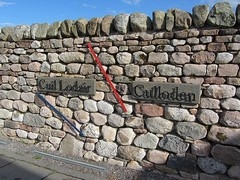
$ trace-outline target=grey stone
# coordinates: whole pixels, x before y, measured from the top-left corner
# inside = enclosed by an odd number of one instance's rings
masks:
[[[86,123],[90,121],[90,117],[89,113],[83,110],[77,110],[79,111],[74,111],[74,116],[78,122],[82,123]]]
[[[119,146],[118,149],[118,155],[123,158],[129,160],[133,160],[140,161],[145,157],[146,153],[144,149],[132,146]]]
[[[178,156],[170,155],[167,162],[167,166],[174,169],[185,172],[192,173],[196,173],[197,171],[197,165],[196,161],[187,157],[182,157]]]
[[[107,158],[112,158],[116,156],[117,154],[117,147],[118,147],[116,143],[112,142],[106,142],[102,140],[101,140],[97,142],[96,145],[96,150],[97,154],[99,154],[100,156],[109,157]]]
[[[88,124],[84,127],[83,126],[82,132],[84,135],[84,136],[92,138],[99,138],[100,134],[100,132],[99,127],[94,125],[95,124],[90,123]]]
[[[211,85],[204,91],[204,95],[208,96],[209,97],[218,98],[216,99],[230,98],[234,96],[235,96],[236,92],[236,87],[231,85]]]
[[[232,110],[240,110],[240,100],[236,98],[230,98],[228,99],[224,99],[221,101],[221,105],[223,109]]]
[[[148,63],[151,64],[163,64],[168,62],[168,55],[167,53],[151,52],[150,54],[149,52]]]
[[[38,127],[40,128],[44,126],[46,120],[44,120],[46,119],[37,114],[26,113],[24,116],[23,123],[23,124],[28,125],[34,127]]]
[[[97,25],[100,23],[98,22],[102,20],[98,18],[93,18],[89,20],[86,27],[87,31],[87,33],[91,36],[97,35],[97,33],[99,30],[97,29],[101,28]]]
[[[226,52],[221,52],[223,53],[218,53],[215,61],[213,61],[217,64],[223,64],[228,63],[233,60],[233,54]]]
[[[197,119],[202,123],[206,125],[212,125],[218,123],[219,119],[218,113],[217,113],[212,110],[206,109],[202,109],[198,112],[197,117]]]
[[[176,132],[183,138],[187,140],[196,140],[201,139],[205,137],[206,137],[207,133],[207,129],[202,125],[194,122],[178,122],[176,126]]]
[[[104,35],[109,36],[111,32],[112,32],[114,27],[113,26],[113,21],[114,17],[110,15],[105,16],[102,20],[101,25],[101,31],[103,34]]]
[[[39,24],[37,30],[36,31],[35,38],[39,40],[44,39],[46,38],[48,29],[49,29],[49,24],[45,23],[43,24]]]
[[[69,134],[67,134],[62,141],[60,145],[59,150],[62,154],[63,153],[71,155],[78,156],[82,157],[83,155],[83,150],[84,142],[83,142],[79,140],[78,140],[74,137]]]
[[[224,164],[217,161],[213,158],[209,157],[200,157],[200,159],[199,157],[197,161],[199,168],[200,166],[200,169],[209,174],[224,174],[227,170],[226,164],[225,166]]]
[[[54,23],[50,25],[48,29],[46,37],[47,36],[49,38],[58,38],[60,34],[59,29],[61,25],[61,22],[54,22]]]
[[[21,112],[26,112],[28,108],[28,104],[20,100],[17,100],[13,102],[13,108]]]
[[[53,117],[49,117],[51,118],[46,119],[46,124],[50,125],[52,128],[57,129],[61,129],[62,127],[62,121],[57,118]]]
[[[99,57],[100,60],[103,65],[111,65],[115,64],[115,60],[114,56],[104,52],[103,52],[101,53],[100,53],[98,57]]]
[[[130,28],[129,19],[129,15],[127,14],[118,14],[120,15],[116,15],[113,21],[115,29],[118,33],[122,34],[126,34]]]
[[[240,179],[240,170],[239,172],[240,166],[239,165],[237,166],[232,166],[228,171],[228,176],[232,177],[230,178]]]
[[[0,109],[0,119],[11,119],[12,117],[12,112],[8,110],[4,109]]]
[[[61,23],[59,31],[60,30],[61,31],[61,35],[64,37],[71,37],[72,33],[72,27],[74,23],[74,21],[72,20],[65,20]]]
[[[33,24],[30,26],[30,35],[32,39],[36,39],[36,32],[38,28],[39,24],[35,24],[37,23]]]
[[[179,52],[175,52],[174,54],[173,52],[171,59],[170,57],[170,62],[174,64],[185,64],[190,62],[190,56],[185,53]]]
[[[167,32],[168,31],[172,31],[174,27],[175,23],[174,9],[173,11],[173,9],[169,9],[166,13],[165,15],[166,27]]]
[[[57,95],[56,101],[56,105],[62,107],[67,107],[69,99],[67,97],[60,95],[58,97]]]
[[[160,74],[160,75],[165,76],[182,76],[182,68],[178,67],[174,65],[164,64],[160,65],[159,66],[158,64],[157,69]]]
[[[215,142],[223,144],[234,145],[240,146],[240,139],[235,137],[239,137],[240,135],[240,129],[234,128],[223,127],[215,125],[212,125],[208,133],[208,139]]]
[[[60,54],[59,57],[60,61],[61,61],[67,64],[70,63],[75,63],[73,62],[80,63],[84,62],[84,54],[80,52],[64,52]]]
[[[240,24],[240,5],[238,3],[236,10],[237,25],[238,24]]]
[[[209,6],[207,5],[200,5],[193,7],[192,12],[192,18],[194,23],[196,27],[202,27],[204,26],[208,16],[209,10]]]
[[[116,59],[119,64],[130,64],[132,61],[132,54],[127,52],[120,52],[116,55]]]
[[[208,66],[204,65],[190,64],[185,64],[183,68],[183,74],[186,76],[205,76],[206,74],[206,67]]]
[[[150,149],[156,149],[157,145],[159,140],[157,136],[151,133],[145,133],[147,134],[143,134],[139,136],[137,136],[134,140],[134,144],[138,147]]]
[[[113,114],[115,113],[111,114],[108,116],[108,123],[113,127],[122,127],[124,124],[124,118],[117,114]]]
[[[149,17],[146,15],[142,13],[136,13],[138,12],[131,14],[129,18],[130,20],[130,26],[134,33],[135,32],[145,32],[150,29],[151,29],[151,21],[150,17]]]
[[[74,110],[79,110],[83,109],[83,104],[82,100],[81,100],[78,98],[71,98],[68,102],[68,107]]]
[[[226,146],[218,144],[217,144],[212,148],[211,153],[211,155],[217,160],[228,165],[239,165],[240,159],[240,150],[236,147],[230,146]]]
[[[140,70],[139,72],[139,66],[134,64],[129,64],[127,65],[126,65],[124,69],[125,71],[126,76],[131,77],[138,77],[139,75]]]
[[[153,14],[153,28],[155,31],[164,30],[166,26],[165,19],[165,12],[161,11],[154,11]]]
[[[64,73],[66,70],[66,65],[59,63],[55,63],[51,65],[51,69],[53,72],[60,73]]]
[[[151,65],[143,65],[145,66],[141,66],[140,69],[140,74],[144,77],[153,77],[154,76],[155,70],[156,69],[155,66]]]
[[[30,27],[25,25],[19,25],[21,26],[16,26],[13,31],[13,33],[10,33],[9,36],[10,39],[15,42],[22,40],[24,38],[24,34],[28,29],[29,31]]]
[[[36,52],[32,54],[28,57],[32,60],[30,61],[37,61],[42,62],[47,60],[47,58],[46,54]]]
[[[69,74],[78,74],[81,66],[81,64],[75,63],[69,63],[71,64],[67,64],[66,69]]]
[[[226,126],[236,128],[240,128],[240,112],[238,111],[224,111],[224,112],[220,114],[220,123]]]
[[[147,129],[151,132],[153,133],[162,134],[166,134],[172,131],[173,127],[173,122],[170,121],[161,117],[154,117],[150,118],[146,118],[145,122],[146,124]]]
[[[4,108],[2,109],[12,110],[13,108],[13,101],[11,100],[6,99],[2,99],[0,102],[0,105]]]
[[[96,125],[99,126],[106,124],[107,120],[107,116],[99,113],[91,113],[90,116],[91,121]]]
[[[85,100],[84,101],[84,109],[88,112],[97,112],[98,111],[97,102],[93,100],[89,99]]]
[[[125,122],[125,125],[133,128],[139,128],[144,126],[144,123],[143,118],[139,117],[131,116],[132,117],[128,117]]]
[[[189,144],[184,142],[180,137],[174,135],[168,134],[162,138],[159,143],[159,147],[165,150],[175,153],[179,153],[181,154],[186,152],[189,146]]]
[[[41,66],[40,71],[44,73],[50,73],[50,64],[47,62],[43,62]]]
[[[132,128],[120,128],[118,132],[117,133],[117,142],[121,145],[131,145],[136,135],[133,130]]]
[[[136,51],[138,52],[134,52],[133,55],[133,60],[135,64],[143,64],[147,62],[148,57],[146,53],[141,51]]]
[[[76,28],[79,35],[82,36],[86,35],[87,31],[86,29],[88,28],[86,28],[88,21],[86,19],[82,18],[78,19],[75,23]]]
[[[114,112],[114,108],[113,105],[112,105],[109,103],[105,101],[100,101],[96,103],[98,104],[97,105],[98,111],[104,114],[108,115],[113,113]]]
[[[192,24],[192,18],[190,14],[190,13],[177,9],[174,10],[175,20],[175,27],[179,29],[188,29]]]
[[[208,16],[207,23],[210,25],[215,26],[228,27],[232,27],[234,26],[236,22],[236,18],[235,13],[234,13],[232,8],[229,2],[217,2],[210,11]]]
[[[176,121],[195,121],[195,116],[190,114],[188,110],[186,109],[179,108],[173,107],[166,107],[165,110],[165,117],[168,119]]]

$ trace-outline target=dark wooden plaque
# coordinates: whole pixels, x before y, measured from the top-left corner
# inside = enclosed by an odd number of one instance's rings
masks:
[[[39,77],[37,80],[38,91],[41,92],[53,92],[69,94],[88,95],[95,95],[96,92],[95,79],[84,79],[72,78],[52,77]]]
[[[132,82],[132,86],[131,88],[132,94],[132,98],[140,100],[153,101],[164,103],[169,103],[188,104],[199,104],[200,102],[200,98],[201,86],[199,85],[194,84],[174,83],[166,83],[150,82],[146,82],[134,81],[136,82]]]

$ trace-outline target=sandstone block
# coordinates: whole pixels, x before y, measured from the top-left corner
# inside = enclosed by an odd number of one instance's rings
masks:
[[[168,54],[166,53],[151,52],[150,54],[149,52],[148,63],[151,64],[162,64],[168,62]]]
[[[201,52],[197,52],[192,55],[192,57],[191,61],[193,61],[195,63],[203,64],[208,63],[208,64],[212,63],[215,59],[215,54],[213,52],[203,51],[199,51]]]
[[[238,65],[230,64],[223,64],[219,65],[218,71],[218,75],[221,76],[237,76],[239,68],[239,67]]]
[[[206,67],[208,66],[204,65],[190,64],[185,64],[183,68],[183,75],[190,76],[205,76],[206,74]]]
[[[135,107],[135,113],[140,114],[146,115],[151,117],[162,116],[163,114],[163,109],[162,107],[155,104],[149,104],[143,103],[145,104],[136,104]]]
[[[239,128],[240,128],[240,112],[238,111],[224,111],[224,112],[220,114],[220,123],[228,127]]]
[[[170,61],[171,63],[176,64],[185,64],[190,62],[190,56],[185,53],[180,52],[176,52],[174,53],[173,53],[171,58]]]
[[[105,142],[110,142],[115,141],[117,129],[114,128],[109,126],[103,125],[101,131],[102,137],[103,135],[103,140],[107,141]]]
[[[192,143],[194,144],[191,144],[191,150],[192,154],[199,156],[208,156],[210,154],[210,150],[211,148],[210,143],[205,141],[200,140],[196,140]]]
[[[165,164],[169,155],[169,153],[167,152],[162,151],[158,150],[149,150],[147,154],[147,159],[151,162],[155,163],[156,164]]]
[[[149,17],[146,15],[142,13],[136,13],[138,12],[131,14],[129,18],[130,20],[130,26],[134,33],[135,32],[145,32],[150,29],[152,28],[152,24],[150,23],[152,23],[150,17]]]

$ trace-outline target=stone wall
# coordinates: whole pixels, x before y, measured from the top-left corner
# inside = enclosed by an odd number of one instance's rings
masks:
[[[239,33],[240,15],[240,7],[235,14],[228,3],[217,3],[210,11],[208,6],[194,6],[192,15],[177,9],[173,9],[166,12],[157,11],[153,12],[153,20],[141,13],[135,13],[131,15],[122,14],[115,17],[107,16],[102,19],[94,18],[89,21],[82,19],[75,21],[68,20],[51,24],[36,24],[29,26],[6,27],[1,29],[0,40],[0,128],[7,136],[20,139],[27,143],[34,143],[39,147],[79,156],[96,161],[106,161],[111,164],[138,169],[156,169],[166,173],[192,179],[209,179],[214,177],[223,178],[227,176],[239,179],[240,157],[240,73],[239,69],[240,57],[240,37]],[[132,100],[129,86],[132,81],[145,81],[201,84],[202,90],[200,104],[192,105],[176,105]],[[78,127],[82,130],[84,137],[79,138],[76,133],[37,98],[37,78],[42,76],[53,77],[68,77],[96,79],[96,94],[92,96],[79,96],[49,93],[44,93],[45,98]],[[121,108],[88,50],[86,44],[90,42],[122,98],[128,111],[124,114]]]

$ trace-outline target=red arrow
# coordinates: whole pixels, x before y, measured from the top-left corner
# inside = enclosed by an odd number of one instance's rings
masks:
[[[127,110],[120,96],[116,90],[112,82],[104,69],[102,65],[100,60],[94,51],[90,43],[87,43],[88,48],[92,55],[94,59],[98,65],[102,73],[107,81],[115,96],[117,100],[120,104],[122,108],[123,112],[127,112]]]

